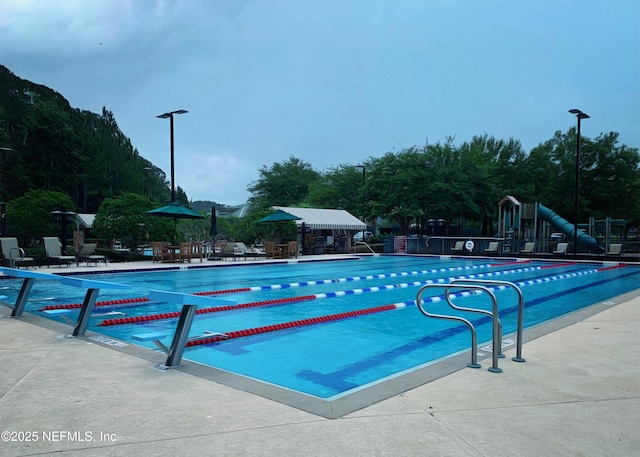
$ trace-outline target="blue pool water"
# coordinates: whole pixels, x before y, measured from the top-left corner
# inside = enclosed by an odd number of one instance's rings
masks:
[[[513,262],[503,259],[441,259],[404,256],[383,256],[341,261],[192,269],[185,271],[164,271],[97,274],[92,279],[131,284],[132,290],[101,290],[98,302],[148,296],[151,289],[186,293],[228,291],[214,296],[234,305],[261,302],[261,306],[243,307],[233,310],[196,315],[190,335],[197,336],[209,332],[229,332],[285,323],[394,304],[394,309],[327,322],[265,333],[187,348],[183,358],[324,399],[335,398],[470,349],[470,336],[467,327],[456,322],[428,319],[419,312],[414,301],[420,286],[429,283],[447,283],[455,277],[511,281],[521,287],[525,302],[524,325],[529,327],[638,288],[640,268],[630,266],[608,269],[601,264],[556,264],[549,262]],[[138,343],[131,336],[149,332],[161,332],[168,336],[162,341],[169,346],[177,320],[173,318],[105,326],[100,325],[103,320],[121,317],[111,316],[92,318],[89,330],[117,339],[155,349],[153,343]],[[56,282],[38,280],[35,284],[27,310],[36,313],[45,306],[81,302],[85,291],[60,285]],[[97,312],[122,312],[126,317],[155,315],[180,311],[181,305],[146,301],[95,307]],[[504,336],[516,331],[517,320],[517,295],[511,290],[496,290]],[[478,342],[491,342],[491,320],[484,315],[466,314],[478,329]],[[488,309],[492,306],[486,296],[473,295],[454,299],[461,306]],[[5,279],[2,283],[9,301],[15,301],[21,281]],[[434,312],[452,313],[445,303],[435,302],[426,306]],[[282,303],[283,299],[307,296],[307,300]],[[77,319],[77,309],[69,317]],[[441,295],[443,289],[430,294]],[[263,304],[270,299],[276,303]]]

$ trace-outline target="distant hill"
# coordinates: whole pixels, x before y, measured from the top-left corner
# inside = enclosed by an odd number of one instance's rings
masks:
[[[221,205],[211,201],[192,201],[191,203],[190,201],[190,206],[193,210],[198,211],[210,211],[212,206],[214,206],[217,208],[225,205]]]

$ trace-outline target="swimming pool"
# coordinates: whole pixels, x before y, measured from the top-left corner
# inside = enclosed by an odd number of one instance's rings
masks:
[[[101,291],[95,313],[120,313],[93,318],[89,330],[119,340],[153,349],[153,342],[136,343],[132,336],[145,332],[157,332],[168,335],[162,342],[169,345],[181,306],[147,300],[150,289],[205,294],[223,301],[196,315],[190,335],[196,336],[211,332],[234,334],[244,330],[267,329],[250,335],[189,347],[184,354],[185,359],[292,393],[326,402],[334,402],[435,365],[454,356],[469,353],[470,337],[467,327],[455,322],[427,319],[418,311],[414,301],[420,286],[431,283],[444,284],[455,278],[493,279],[513,282],[521,287],[525,301],[525,329],[638,288],[640,268],[630,266],[548,261],[516,262],[505,259],[476,259],[399,256],[381,256],[345,261],[204,268],[176,271],[162,271],[91,275],[92,279],[131,284],[132,291]],[[52,282],[42,281],[34,285],[27,311],[43,315],[44,308],[71,307],[82,301],[84,293]],[[517,296],[510,290],[496,290],[505,341],[513,340],[517,321]],[[491,341],[491,320],[486,316],[465,314],[477,328],[479,342],[485,344]],[[459,305],[490,310],[491,303],[484,296],[457,297]],[[20,282],[5,280],[7,300],[14,301]],[[429,303],[430,311],[452,313],[442,302]],[[501,362],[506,370],[510,361]]]

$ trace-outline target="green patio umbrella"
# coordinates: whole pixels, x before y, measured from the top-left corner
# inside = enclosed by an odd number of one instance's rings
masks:
[[[203,219],[204,216],[194,211],[189,208],[183,206],[176,202],[171,202],[170,204],[162,207],[147,211],[147,214],[157,215],[158,216],[171,217],[175,219]]]
[[[173,244],[176,244],[177,224],[177,219],[204,219],[204,216],[196,212],[189,208],[183,206],[176,202],[172,202],[165,206],[148,211],[145,213],[157,216],[170,217],[174,219],[174,237]]]
[[[278,222],[282,222],[300,220],[301,218],[286,212],[279,209],[256,221],[257,223]]]

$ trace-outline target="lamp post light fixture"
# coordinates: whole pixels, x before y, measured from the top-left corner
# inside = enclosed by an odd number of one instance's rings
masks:
[[[577,238],[578,234],[578,221],[579,199],[579,193],[580,185],[579,187],[580,173],[580,154],[581,150],[580,146],[581,134],[581,120],[590,118],[590,116],[578,109],[570,109],[569,113],[576,115],[577,119],[577,136],[576,157],[575,180],[574,212],[574,257],[577,257],[577,248],[578,242]]]
[[[146,172],[150,171],[153,169],[150,167],[145,167],[143,168],[142,187],[142,194],[145,195],[145,188]]]
[[[62,210],[57,210],[50,213],[53,215],[54,222],[61,223],[61,242],[63,254],[66,252],[67,246],[67,225],[75,220],[76,216],[76,213],[71,211],[67,211],[66,208],[62,208]]]
[[[181,109],[176,111],[167,112],[155,117],[164,119],[169,118],[170,120],[170,137],[171,159],[170,165],[171,169],[171,202],[173,203],[175,200],[175,183],[174,160],[174,114],[184,114],[189,112],[185,110]]]
[[[361,168],[362,170],[362,181],[363,185],[365,184],[366,180],[366,169],[365,165],[356,165],[353,167],[357,168]],[[362,240],[364,243],[365,239],[365,231],[366,227],[364,228],[362,232]],[[365,216],[362,217],[362,218],[366,225]]]

